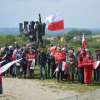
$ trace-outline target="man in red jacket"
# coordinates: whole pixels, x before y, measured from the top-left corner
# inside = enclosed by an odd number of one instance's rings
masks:
[[[92,58],[91,60],[89,53],[88,55],[87,53],[86,58],[83,58],[83,62],[84,70],[84,83],[87,84],[91,84],[92,82],[92,75],[93,63]]]
[[[58,82],[60,78],[62,81],[63,77],[62,64],[62,63],[65,59],[65,55],[64,54],[61,50],[62,49],[58,47],[57,50],[57,51],[54,56],[55,58],[56,63],[58,71],[57,69],[57,78]]]
[[[84,69],[84,83],[87,84],[91,84],[92,82],[92,74],[93,62],[91,58],[90,57],[89,53],[84,49],[82,51],[82,60],[80,64],[79,62],[79,67],[83,67]]]

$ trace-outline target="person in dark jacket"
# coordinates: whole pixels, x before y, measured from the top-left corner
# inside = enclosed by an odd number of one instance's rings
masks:
[[[51,57],[49,52],[47,55],[47,65],[48,69],[47,67],[47,73],[49,79],[51,76]]]
[[[40,51],[40,53],[38,55],[38,62],[40,66],[40,76],[42,80],[43,78],[43,81],[46,77],[46,66],[47,58],[46,54],[43,49],[43,47]]]
[[[21,60],[21,64],[23,72],[24,78],[26,78],[27,72],[27,61],[25,52],[23,52],[22,57],[24,59]]]

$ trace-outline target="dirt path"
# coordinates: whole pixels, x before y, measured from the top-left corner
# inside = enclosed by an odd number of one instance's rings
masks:
[[[76,93],[72,91],[63,91],[55,89],[53,89],[43,86],[40,85],[38,81],[34,80],[16,79],[18,78],[12,79],[14,78],[4,78],[3,81],[3,87],[4,91],[3,89],[4,94],[0,96],[0,100],[57,100],[61,99],[65,97],[76,95],[78,93]]]

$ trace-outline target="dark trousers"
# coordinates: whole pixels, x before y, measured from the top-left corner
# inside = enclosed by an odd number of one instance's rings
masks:
[[[54,74],[56,67],[56,65],[55,64],[51,64],[51,77],[54,78],[56,77],[55,72]]]
[[[62,67],[62,63],[61,63],[57,65],[59,69],[57,73],[57,79],[58,81],[63,79],[63,74]]]
[[[34,78],[34,69],[30,69],[30,78]]]
[[[3,92],[2,85],[0,83],[0,94],[4,93]]]
[[[84,83],[84,68],[79,68],[78,71],[78,78],[79,82]]]
[[[27,70],[27,66],[24,66],[23,64],[22,69],[23,67],[23,72],[24,78],[26,78]]]
[[[2,83],[2,77],[0,75],[0,94],[4,93],[3,92]]]
[[[45,65],[40,65],[40,77],[41,79],[45,79],[46,77],[46,69]]]
[[[95,70],[94,71],[94,80],[96,81],[100,81],[100,66]]]
[[[57,78],[58,82],[59,80],[63,80],[64,72],[60,70],[57,72]]]
[[[16,77],[17,73],[17,68],[15,64],[13,66],[12,72],[12,76],[15,77]]]
[[[51,65],[52,64],[48,63],[48,70],[47,68],[48,72],[48,78],[52,77],[51,76]]]

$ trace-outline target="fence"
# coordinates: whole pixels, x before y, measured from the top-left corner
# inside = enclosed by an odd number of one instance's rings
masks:
[[[100,89],[97,89],[99,90],[93,91],[79,95],[71,96],[73,97],[67,97],[60,100],[100,100]]]

